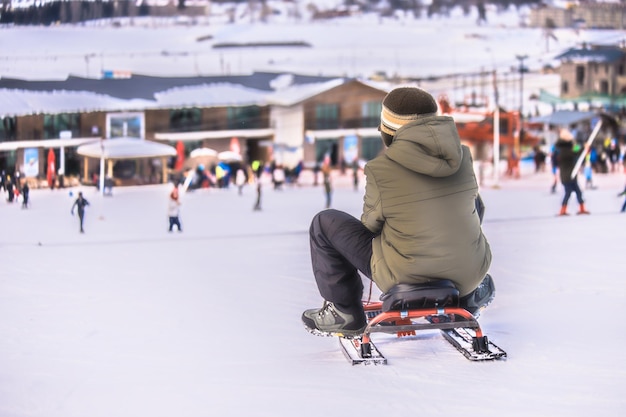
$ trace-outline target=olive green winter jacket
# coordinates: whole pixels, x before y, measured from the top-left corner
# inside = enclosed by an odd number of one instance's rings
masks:
[[[478,193],[478,189],[469,148],[461,145],[454,120],[448,116],[431,115],[422,117],[400,128],[386,152],[367,163],[365,168],[366,184],[363,212],[361,220],[366,227],[377,235],[373,240],[373,253],[371,261],[372,277],[379,288],[385,293],[396,283],[420,283],[440,279],[450,279],[456,283],[462,296],[472,291],[481,281],[487,272],[491,262],[491,252],[487,240],[483,234],[475,203]]]

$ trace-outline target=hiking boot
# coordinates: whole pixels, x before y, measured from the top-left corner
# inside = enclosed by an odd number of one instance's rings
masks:
[[[492,302],[495,297],[495,285],[491,276],[488,273],[483,280],[473,292],[463,297],[460,303],[462,308],[466,309],[469,312],[477,319],[485,308]]]
[[[331,302],[325,301],[321,309],[307,309],[302,315],[302,319],[308,331],[314,334],[322,336],[337,336],[350,338],[360,336],[363,332],[367,323],[363,314],[358,317],[354,314],[346,313],[340,310]]]
[[[584,203],[581,203],[580,205],[579,212],[578,210],[577,214],[589,214],[591,213],[586,210]]]

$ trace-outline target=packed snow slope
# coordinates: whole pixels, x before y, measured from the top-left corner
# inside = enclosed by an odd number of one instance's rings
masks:
[[[305,177],[302,186],[276,191],[264,184],[261,211],[254,212],[255,189],[201,190],[182,196],[183,233],[167,233],[166,206],[170,185],[116,188],[112,197],[102,197],[92,188],[31,191],[32,206],[23,210],[19,204],[0,203],[0,254],[3,266],[0,276],[0,417],[66,417],[343,416],[355,413],[364,416],[399,415],[450,416],[586,416],[620,417],[625,415],[626,335],[622,319],[626,314],[626,286],[622,285],[625,213],[621,213],[623,174],[596,175],[597,189],[584,191],[590,216],[556,217],[563,191],[550,195],[551,175],[527,169],[520,180],[502,178],[495,187],[487,181],[481,190],[487,209],[484,228],[494,253],[491,271],[497,286],[496,300],[479,319],[487,336],[509,352],[507,361],[474,363],[467,360],[434,331],[406,338],[375,334],[374,341],[389,360],[386,366],[350,366],[342,354],[337,339],[316,337],[305,331],[299,318],[303,310],[321,305],[311,270],[308,237],[309,221],[325,204],[324,190]],[[348,176],[334,175],[333,207],[360,216],[363,182],[355,192]],[[92,204],[87,208],[85,234],[78,233],[78,220],[69,213],[74,198],[81,189]]]

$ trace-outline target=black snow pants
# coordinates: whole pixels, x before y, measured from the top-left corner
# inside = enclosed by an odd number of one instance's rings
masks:
[[[356,218],[344,212],[332,209],[319,212],[313,219],[310,228],[310,246],[313,271],[320,294],[324,299],[335,304],[343,311],[359,314],[363,314],[362,302],[363,286],[358,270],[371,280],[370,260],[372,255],[372,240],[375,234],[370,231]]]
[[[575,193],[576,198],[579,204],[585,204],[582,196],[582,192],[578,184],[577,179],[575,179],[568,182],[563,183],[564,188],[565,192],[564,197],[562,201],[562,206],[566,206],[569,200],[572,193]]]

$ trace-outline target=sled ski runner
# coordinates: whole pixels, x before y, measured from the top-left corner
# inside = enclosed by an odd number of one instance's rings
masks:
[[[361,339],[359,338],[350,339],[339,337],[340,346],[341,346],[344,354],[349,361],[354,365],[365,363],[366,364],[387,364],[387,359],[382,355],[371,341],[369,343],[369,355],[364,356],[361,351]]]
[[[442,333],[445,339],[449,342],[468,359],[472,361],[479,361],[501,359],[507,356],[506,352],[490,341],[488,340],[484,350],[476,351],[473,342],[473,337],[472,332],[464,328],[456,328],[454,329],[442,330]]]
[[[467,358],[472,361],[484,361],[502,359],[507,357],[506,352],[488,340],[487,350],[482,352],[478,352],[474,350],[473,341],[474,334],[471,330],[464,328],[456,328],[454,329],[442,329],[441,333],[446,340]],[[362,351],[362,342],[360,338],[353,338],[351,339],[339,337],[339,342],[343,352],[347,359],[352,365],[365,364],[387,364],[387,359],[378,349],[370,339],[369,343],[369,353],[364,354]]]
[[[364,308],[368,321],[366,328],[360,337],[347,338],[337,334],[342,349],[348,360],[353,364],[386,364],[387,360],[374,344],[369,336],[373,333],[382,333],[395,334],[399,337],[415,335],[415,331],[432,330],[440,330],[444,338],[468,359],[472,361],[482,361],[502,359],[506,358],[506,352],[493,343],[484,335],[476,318],[466,309],[459,307],[458,291],[450,281],[444,280],[433,284],[399,284],[381,298],[382,302],[364,303]]]

